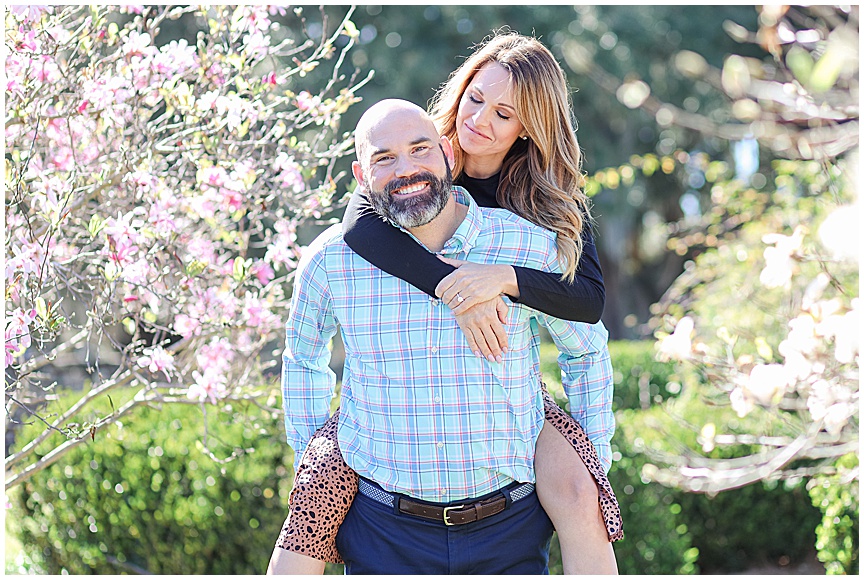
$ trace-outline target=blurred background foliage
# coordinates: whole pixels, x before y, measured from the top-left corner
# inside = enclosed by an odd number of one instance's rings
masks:
[[[752,283],[748,295],[737,294],[760,267],[760,235],[795,212],[801,221],[818,214],[825,199],[787,193],[825,190],[823,163],[795,161],[802,155],[738,132],[700,130],[700,123],[744,128],[769,106],[742,96],[734,104],[725,90],[737,86],[732,74],[757,62],[778,69],[770,38],[757,38],[756,30],[778,31],[766,13],[752,6],[416,6],[362,5],[351,16],[360,38],[344,71],[375,70],[374,78],[357,93],[364,101],[345,112],[341,127],[348,133],[367,106],[382,98],[399,97],[425,105],[438,87],[484,37],[501,26],[538,37],[552,50],[569,76],[581,147],[599,226],[598,246],[608,293],[604,320],[612,338],[617,430],[613,443],[615,458],[610,477],[624,514],[626,538],[615,545],[620,571],[627,574],[734,573],[762,563],[789,567],[818,555],[830,574],[858,572],[858,480],[839,486],[836,478],[768,480],[716,494],[692,494],[651,480],[653,454],[684,454],[683,442],[699,447],[699,426],[725,412],[697,392],[707,377],[655,359],[654,340],[645,340],[661,325],[660,314],[699,301],[707,319],[728,317],[731,307],[747,306],[739,318],[768,335],[780,333],[779,320],[767,320]],[[241,438],[252,452],[226,464],[215,463],[201,451],[196,431],[182,429],[184,424],[202,419],[200,406],[182,406],[150,411],[99,439],[10,492],[6,526],[25,548],[5,565],[10,573],[263,573],[286,512],[291,460],[279,417],[256,416],[257,423],[246,421],[243,409],[223,409],[207,419],[225,426],[220,436]],[[853,88],[841,74],[814,68],[828,48],[797,40],[808,54],[793,51],[788,61],[798,80],[833,101],[848,94],[857,103],[857,39]],[[318,11],[308,6],[305,26],[313,38],[339,22],[349,7],[327,6]],[[857,31],[857,12],[815,7],[793,11],[802,27],[846,17]],[[727,424],[738,431],[783,429],[756,411],[743,420],[728,412]],[[544,377],[552,395],[564,406],[554,351],[544,351]],[[195,35],[182,20],[165,23],[159,42]],[[687,279],[699,259],[700,275],[714,272],[713,285]],[[748,450],[729,445],[711,450],[708,455],[730,457]],[[837,461],[838,470],[857,470],[857,453]],[[706,250],[737,241],[747,253]],[[351,192],[347,183],[330,202],[338,218],[340,197]],[[550,569],[560,573],[560,557],[554,545]],[[808,127],[794,116],[783,118],[793,127]],[[311,87],[320,82],[314,70],[307,79]],[[857,107],[851,116],[857,141]],[[845,281],[858,287],[857,272]]]

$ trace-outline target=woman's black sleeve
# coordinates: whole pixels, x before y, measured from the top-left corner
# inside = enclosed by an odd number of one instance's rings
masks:
[[[597,251],[591,234],[587,227],[583,235],[583,251],[576,274],[572,284],[562,281],[560,274],[547,272],[514,266],[520,295],[518,302],[557,318],[593,324],[600,320],[605,304],[605,289]]]
[[[405,281],[435,298],[435,288],[442,279],[455,270],[454,267],[441,261],[410,236],[385,220],[373,210],[366,197],[357,190],[351,197],[343,218],[343,237],[347,245],[357,254],[378,268]]]

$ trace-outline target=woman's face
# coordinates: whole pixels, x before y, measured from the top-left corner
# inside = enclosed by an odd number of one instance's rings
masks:
[[[463,94],[457,113],[456,126],[459,143],[465,155],[465,170],[470,176],[480,178],[491,176],[499,170],[507,153],[517,138],[524,133],[524,128],[517,117],[512,98],[511,81],[508,71],[498,63],[490,62],[483,66],[474,76]]]

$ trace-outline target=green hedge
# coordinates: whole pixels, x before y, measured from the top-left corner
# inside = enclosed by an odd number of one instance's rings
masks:
[[[287,511],[292,453],[283,440],[280,417],[251,417],[208,409],[208,423],[217,427],[207,442],[212,448],[220,438],[256,451],[220,466],[201,451],[202,409],[188,405],[167,405],[161,410],[144,409],[121,429],[111,428],[94,441],[73,450],[59,462],[39,473],[11,493],[11,516],[17,523],[18,536],[35,568],[50,574],[111,574],[146,571],[155,574],[263,574]]]
[[[201,451],[202,415],[200,407],[174,405],[158,410],[144,409],[121,428],[112,427],[10,493],[11,508],[6,521],[23,544],[32,572],[94,574],[145,571],[162,574],[263,574],[286,513],[291,477],[292,454],[285,442],[281,418],[207,409],[213,447],[216,437],[256,451],[221,466]],[[616,376],[616,419],[619,425],[612,443],[615,461],[609,475],[624,514],[625,539],[614,544],[621,574],[695,574],[701,571],[735,572],[751,564],[790,559],[812,551],[821,517],[802,488],[763,483],[709,497],[642,481],[642,469],[647,460],[642,451],[645,442],[657,438],[656,422],[670,421],[656,402],[678,394],[667,389],[665,383],[676,380],[669,365],[654,361],[653,342],[610,344]],[[834,568],[857,571],[857,485],[854,490],[855,512],[839,505],[850,498],[829,487],[810,490],[814,502],[831,504],[832,517],[823,521],[820,550],[826,554],[823,561],[844,559]],[[543,371],[551,393],[561,403],[565,403],[556,367],[554,345],[544,345]],[[549,570],[561,573],[560,553],[554,541]],[[647,385],[651,408],[642,410]],[[328,565],[328,573],[341,573],[342,566]],[[696,402],[689,412],[695,420],[700,408]]]

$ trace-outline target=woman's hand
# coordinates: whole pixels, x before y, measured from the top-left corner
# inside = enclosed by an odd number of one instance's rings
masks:
[[[458,268],[442,280],[435,289],[436,295],[453,310],[454,315],[458,316],[479,303],[486,302],[501,294],[506,294],[515,298],[519,296],[518,286],[514,268],[508,265],[482,264],[453,259],[445,258],[438,256],[440,260]]]
[[[491,299],[469,308],[461,314],[454,314],[457,322],[464,333],[470,347],[475,355],[484,357],[491,362],[502,362],[502,356],[507,352],[508,342],[507,335],[504,329],[508,307],[498,295]]]

